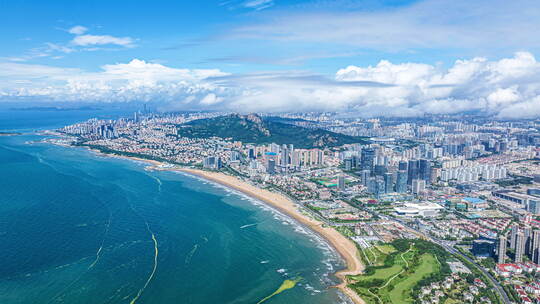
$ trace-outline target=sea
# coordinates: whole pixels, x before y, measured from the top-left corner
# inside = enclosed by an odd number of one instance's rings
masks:
[[[343,295],[331,286],[338,282],[332,273],[344,267],[343,261],[325,241],[290,218],[256,200],[211,182],[182,173],[147,171],[144,163],[124,159],[101,156],[83,148],[65,147],[41,142],[48,137],[38,131],[54,129],[91,118],[111,119],[131,115],[125,112],[94,109],[65,111],[0,109],[0,132],[21,132],[14,136],[0,136],[0,304],[59,303],[85,303],[220,304],[350,303]],[[292,289],[278,290],[287,279],[298,283]]]

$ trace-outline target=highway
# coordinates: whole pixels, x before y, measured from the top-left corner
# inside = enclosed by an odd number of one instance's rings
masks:
[[[445,249],[445,250],[454,255],[458,255],[466,260],[472,264],[484,274],[491,282],[496,289],[499,295],[500,299],[502,299],[505,304],[510,304],[512,303],[509,298],[505,291],[498,281],[487,271],[483,267],[467,256],[463,254],[451,246],[447,245],[444,241],[434,238],[408,225],[402,221],[398,219],[393,219],[393,220],[410,229],[422,235],[427,239],[439,245]]]
[[[505,304],[510,304],[512,303],[509,298],[504,289],[494,277],[480,265],[473,260],[467,256],[463,254],[451,246],[450,246],[443,241],[432,237],[410,226],[402,220],[384,215],[381,215],[374,211],[367,208],[360,208],[366,211],[385,219],[392,220],[414,231],[423,236],[427,239],[439,245],[445,249],[445,250],[454,255],[458,255],[474,265],[478,269],[489,279],[499,295],[499,297],[503,302]],[[358,208],[360,206],[355,206]]]
[[[368,208],[361,207],[355,204],[351,204],[353,207],[361,209],[379,217],[383,219],[394,221],[406,227],[434,243],[438,244],[448,252],[454,255],[457,255],[463,258],[472,264],[484,274],[492,283],[504,304],[510,304],[512,303],[509,298],[504,289],[494,277],[480,265],[470,258],[447,244],[443,241],[430,236],[421,231],[410,226],[400,219],[380,214]],[[293,198],[283,191],[278,191],[296,203],[304,210],[323,222],[328,225],[345,225],[349,226],[351,224],[347,224],[339,223],[341,224],[334,223],[323,217],[318,214]]]
[[[502,299],[505,304],[510,304],[512,303],[509,298],[502,286],[499,283],[493,276],[480,265],[479,265],[473,260],[467,256],[463,254],[457,250],[441,241],[428,236],[425,236],[433,242],[439,245],[452,254],[461,256],[466,260],[476,266],[491,282],[496,289],[498,293],[500,298]]]

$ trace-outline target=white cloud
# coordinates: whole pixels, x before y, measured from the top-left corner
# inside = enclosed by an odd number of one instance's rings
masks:
[[[135,59],[128,63],[123,63],[104,65],[100,72],[88,72],[77,69],[70,69],[18,63],[0,63],[0,80],[5,80],[0,83],[0,100],[7,101],[17,99],[39,98],[41,100],[64,101],[75,101],[121,102],[140,101],[170,102],[184,100],[191,96],[207,103],[218,103],[221,99],[222,89],[206,81],[209,77],[218,77],[229,75],[216,69],[204,70],[176,69],[159,64],[151,63],[141,60]],[[24,83],[20,80],[30,80]],[[210,94],[216,94],[213,98]]]
[[[456,48],[488,51],[501,48],[512,50],[527,48],[540,48],[540,37],[536,32],[540,25],[540,7],[537,0],[450,0],[422,0],[413,4],[381,9],[363,9],[361,4],[345,9],[333,8],[317,9],[317,0],[311,9],[284,10],[260,16],[258,21],[233,28],[226,36],[230,38],[272,40],[290,43],[316,43],[319,48],[325,45],[357,48],[381,50],[394,52],[398,50]]]
[[[62,45],[51,43],[46,43],[47,48],[46,49],[47,52],[50,53],[57,52],[66,53],[71,53],[75,51],[73,48],[67,47]]]
[[[117,37],[106,35],[91,35],[88,34],[84,35],[77,36],[70,42],[73,44],[79,46],[84,46],[107,45],[117,45],[127,47],[132,47],[134,42],[132,38],[128,37]]]
[[[83,26],[78,25],[69,29],[68,32],[72,34],[79,35],[83,34],[89,30],[87,28]]]
[[[420,63],[406,63],[396,64],[383,60],[376,65],[364,67],[351,65],[337,71],[334,79],[299,71],[273,72],[231,75],[215,69],[200,70],[180,69],[136,59],[126,63],[103,65],[100,72],[95,72],[16,63],[0,63],[0,99],[5,101],[20,98],[37,98],[44,100],[121,102],[137,101],[160,102],[176,109],[224,109],[244,112],[259,111],[277,112],[322,110],[327,111],[343,111],[360,116],[412,116],[427,113],[457,113],[467,111],[476,111],[501,117],[540,117],[540,64],[531,53],[519,52],[512,57],[493,61],[481,57],[456,61],[448,70],[438,66]]]
[[[213,105],[221,102],[222,100],[223,102],[223,98],[217,97],[214,93],[210,93],[202,98],[200,102],[201,104],[206,105]]]
[[[108,35],[95,35],[85,34],[88,30],[86,27],[78,25],[71,28],[67,31],[75,36],[70,42],[62,43],[58,43],[46,42],[41,46],[30,49],[24,54],[17,56],[6,57],[2,58],[14,62],[25,62],[37,58],[49,57],[53,59],[60,59],[66,54],[83,51],[108,50],[107,46],[121,46],[127,48],[135,47],[135,39],[128,37],[116,37]]]
[[[243,4],[244,7],[253,9],[260,10],[267,8],[274,5],[273,0],[248,0],[250,1],[245,1]]]

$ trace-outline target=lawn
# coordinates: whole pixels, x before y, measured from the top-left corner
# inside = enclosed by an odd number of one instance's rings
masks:
[[[376,248],[381,252],[388,255],[394,252],[396,252],[396,250],[393,246],[388,244],[383,244],[385,245],[377,245]]]
[[[401,265],[396,263],[392,267],[384,268],[377,269],[373,275],[367,276],[359,275],[361,276],[356,276],[354,279],[358,281],[362,281],[376,279],[381,279],[386,280],[393,276],[394,275],[400,272],[403,268]]]
[[[434,272],[438,271],[439,265],[436,260],[434,256],[430,254],[424,254],[420,256],[420,264],[414,270],[414,271],[405,278],[398,281],[394,286],[394,287],[388,294],[392,303],[412,303],[413,301],[410,294],[411,289],[421,280],[426,276]]]
[[[379,245],[371,248],[381,256],[379,265],[384,265],[384,260],[390,255],[393,260],[390,267],[376,267],[371,275],[361,275],[352,277],[359,285],[353,287],[364,299],[368,304],[395,303],[413,303],[410,293],[416,284],[431,273],[439,271],[440,265],[432,254],[427,253],[421,254],[414,245],[409,248],[409,250],[396,253],[397,249],[390,245]],[[418,262],[413,265],[413,260],[418,256]],[[367,286],[372,286],[368,291]],[[365,250],[367,254],[370,250]],[[414,269],[407,268],[414,267]]]
[[[375,266],[379,266],[383,264],[385,259],[386,259],[387,254],[378,249],[378,246],[370,246],[372,247],[365,248],[361,248],[361,254],[360,252],[361,257],[368,265]]]

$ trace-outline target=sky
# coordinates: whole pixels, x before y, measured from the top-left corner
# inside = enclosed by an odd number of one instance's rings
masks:
[[[535,0],[385,0],[311,0],[121,1],[0,1],[0,103],[27,102],[68,104],[97,103],[109,104],[146,102],[162,110],[221,110],[245,112],[337,111],[365,117],[380,116],[419,116],[427,113],[446,114],[475,111],[501,118],[534,118],[540,116],[540,64],[536,58],[540,50],[540,3]]]

